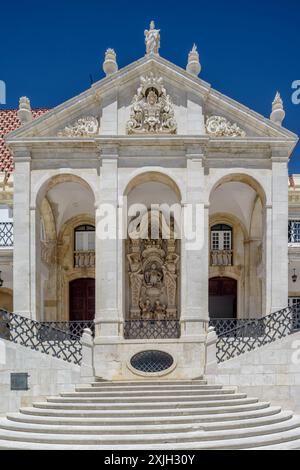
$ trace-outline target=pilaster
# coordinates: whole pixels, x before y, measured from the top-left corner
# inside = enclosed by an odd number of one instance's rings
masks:
[[[117,218],[118,214],[118,157],[117,150],[112,148],[104,148],[101,154],[101,165],[99,181],[99,199],[96,204],[96,314],[95,318],[96,328],[96,337],[107,338],[114,338],[118,337],[122,334],[121,327],[122,326],[118,308],[118,222]]]

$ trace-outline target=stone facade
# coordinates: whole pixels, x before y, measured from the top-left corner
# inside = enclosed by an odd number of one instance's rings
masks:
[[[94,364],[97,377],[112,379],[134,377],[129,361],[133,355],[146,349],[158,349],[173,354],[176,366],[170,371],[168,378],[196,378],[204,372],[209,318],[209,279],[235,279],[237,286],[236,314],[238,318],[260,317],[286,307],[289,289],[287,238],[288,214],[288,162],[298,138],[281,126],[283,105],[277,97],[272,121],[263,117],[218,92],[197,76],[201,69],[198,52],[195,46],[189,55],[187,72],[159,56],[160,34],[153,22],[146,32],[146,56],[118,71],[115,51],[108,49],[104,63],[106,77],[84,92],[34,121],[27,120],[22,127],[8,136],[7,143],[14,154],[14,261],[13,272],[14,312],[36,320],[58,321],[70,319],[69,284],[76,279],[94,278],[96,291]],[[192,238],[184,230],[178,240],[132,240],[129,233],[121,234],[127,202],[143,205],[147,214],[153,204],[179,204],[182,224],[192,226]],[[157,339],[124,339],[125,320],[168,320],[180,321],[181,338]],[[77,266],[74,262],[74,230],[80,225],[95,225],[95,263]],[[230,248],[213,246],[211,231],[216,225],[230,226],[233,240]],[[99,236],[104,220],[108,221],[107,236]],[[158,219],[166,216],[164,209],[158,208]]]

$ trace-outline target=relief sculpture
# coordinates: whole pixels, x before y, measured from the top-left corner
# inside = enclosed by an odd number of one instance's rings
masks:
[[[178,299],[179,263],[180,257],[177,252],[178,248],[177,241],[173,239],[162,239],[160,236],[157,240],[142,238],[128,241],[128,253],[127,257],[129,266],[129,285],[130,293],[129,320],[178,320]],[[147,228],[147,237],[150,232]]]

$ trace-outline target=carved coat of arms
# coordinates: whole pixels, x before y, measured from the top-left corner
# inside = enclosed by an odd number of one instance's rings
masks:
[[[177,131],[177,124],[175,120],[173,105],[170,96],[167,94],[162,82],[162,78],[151,74],[147,77],[141,77],[141,84],[133,100],[131,110],[130,118],[127,124],[127,130],[128,134],[141,133],[158,133],[175,134]]]

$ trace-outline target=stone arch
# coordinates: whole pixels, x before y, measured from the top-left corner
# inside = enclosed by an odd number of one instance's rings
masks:
[[[219,224],[220,223],[224,223],[230,225],[234,229],[238,225],[241,229],[244,235],[245,240],[249,237],[248,231],[242,221],[237,217],[233,214],[227,213],[216,213],[211,216],[210,219],[209,223],[210,229],[215,225]]]
[[[221,186],[226,183],[234,182],[238,182],[243,183],[251,187],[258,194],[261,199],[263,207],[267,202],[267,197],[266,192],[262,185],[258,181],[258,180],[251,175],[246,173],[229,173],[222,177],[216,182],[213,185],[210,191],[209,196],[210,201],[215,190]]]
[[[172,189],[175,192],[180,202],[183,198],[183,189],[181,184],[174,177],[174,175],[172,175],[163,168],[142,168],[133,174],[131,178],[127,183],[123,191],[123,196],[127,196],[134,188],[142,184],[150,182],[159,182],[166,185]]]
[[[60,174],[55,174],[51,176],[46,176],[40,181],[35,189],[36,196],[34,201],[36,205],[39,205],[50,190],[59,184],[66,183],[76,183],[88,190],[93,194],[94,200],[96,200],[96,192],[89,182],[83,177],[72,173],[64,173]]]

